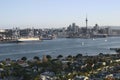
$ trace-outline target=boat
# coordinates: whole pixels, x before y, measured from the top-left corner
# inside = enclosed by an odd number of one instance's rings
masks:
[[[105,39],[105,42],[107,42],[107,39]]]
[[[28,31],[28,35],[24,36],[22,36],[20,35],[20,31],[17,27],[16,29],[13,29],[12,33],[13,32],[11,36],[9,37],[7,37],[3,35],[0,36],[0,43],[17,43],[21,42],[34,41],[40,41],[41,40],[39,36],[35,36],[34,33],[34,29],[32,29],[29,33]]]
[[[9,39],[3,39],[5,40],[0,40],[0,43],[21,43],[22,41],[15,40]]]
[[[38,41],[42,40],[38,37],[20,37],[22,38],[18,38],[17,41],[27,42],[28,41]]]
[[[39,38],[42,40],[52,40],[54,37],[51,35],[43,35]]]
[[[84,42],[82,42],[81,44],[83,47],[84,43]]]
[[[0,40],[0,43],[18,43],[25,42],[36,41],[40,41],[42,40],[38,37],[20,37],[22,38],[14,39],[6,39]]]
[[[95,40],[95,38],[91,39],[94,40]]]
[[[41,40],[52,40],[52,38],[41,38]]]
[[[31,31],[27,33],[29,34],[26,36],[21,36],[19,32],[18,34],[19,30],[16,30],[16,34],[14,34],[18,37],[16,37],[18,42],[19,41],[25,42],[32,41],[40,41],[40,39],[41,41],[40,36],[35,36],[34,33],[34,29],[31,29]]]

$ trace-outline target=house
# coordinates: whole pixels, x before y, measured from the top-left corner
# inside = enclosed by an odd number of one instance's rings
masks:
[[[113,77],[116,79],[120,79],[120,73],[117,73],[113,74]]]
[[[72,80],[89,80],[89,78],[85,76],[77,76]]]
[[[40,74],[40,79],[45,80],[54,80],[55,79],[55,75],[54,72],[45,72]]]

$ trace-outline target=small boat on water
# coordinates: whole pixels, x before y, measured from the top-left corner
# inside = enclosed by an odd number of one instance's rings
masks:
[[[83,47],[84,43],[84,42],[82,42],[81,44]]]
[[[91,39],[94,40],[95,40],[95,38]]]
[[[41,40],[52,40],[52,38],[41,38]]]
[[[43,35],[39,38],[42,40],[51,40],[56,37],[52,35]]]
[[[105,39],[105,42],[107,42],[107,39]]]

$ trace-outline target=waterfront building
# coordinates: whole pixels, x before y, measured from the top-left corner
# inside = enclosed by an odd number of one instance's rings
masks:
[[[111,36],[120,36],[120,29],[112,29],[111,32]]]
[[[96,23],[94,27],[93,25],[93,28],[88,27],[88,20],[87,16],[85,20],[85,25],[87,26],[83,27],[80,27],[74,23],[73,23],[66,28],[50,29],[36,29],[32,28],[31,30],[31,28],[21,29],[17,28],[9,29],[0,29],[0,40],[5,39],[16,39],[18,36],[18,38],[23,37],[39,37],[43,36],[42,37],[47,39],[48,38],[50,37],[48,36],[52,36],[54,35],[59,38],[67,38],[65,37],[74,38],[87,38],[92,37],[93,39],[94,35],[97,36],[97,35],[100,36],[104,35],[111,36],[120,36],[120,28],[114,28],[114,26],[100,26],[97,24]]]
[[[0,40],[4,40],[3,39],[5,35],[5,30],[1,29],[0,30]]]

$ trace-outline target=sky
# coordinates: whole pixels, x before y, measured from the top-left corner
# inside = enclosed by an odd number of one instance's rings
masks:
[[[85,26],[85,22],[86,14],[88,19],[88,24],[89,26],[93,26],[97,23],[100,26],[120,26],[120,0],[0,0],[0,28],[11,28],[16,27],[25,28],[29,27],[42,28],[59,28],[66,27],[74,22],[77,25],[81,27]]]

